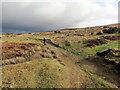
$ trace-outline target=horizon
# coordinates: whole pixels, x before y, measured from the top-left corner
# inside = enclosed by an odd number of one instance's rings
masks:
[[[97,27],[101,26],[102,28],[102,26],[115,25],[120,23],[115,23],[113,24],[102,25],[98,25],[94,26],[96,25],[84,27],[72,27],[68,28],[58,29],[46,31],[40,31],[43,32],[48,32],[60,30],[64,30],[75,29],[83,29],[81,28],[85,29],[83,28],[93,27]],[[22,34],[35,33],[40,33],[38,32],[18,32],[14,33],[10,32],[2,32],[1,34],[0,32],[1,36],[3,34],[9,33],[10,34],[17,34],[21,33]]]

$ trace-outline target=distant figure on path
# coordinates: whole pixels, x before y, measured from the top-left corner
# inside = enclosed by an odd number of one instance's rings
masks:
[[[45,38],[43,39],[44,45],[46,45],[46,39]]]

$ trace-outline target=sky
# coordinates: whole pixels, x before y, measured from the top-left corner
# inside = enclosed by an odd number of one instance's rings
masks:
[[[37,32],[41,32],[53,30],[69,28],[77,28],[93,26],[104,25],[118,23],[118,4],[119,0],[43,0],[45,1],[41,0],[11,0],[11,2],[7,0],[3,0],[2,3],[2,32],[22,33]]]

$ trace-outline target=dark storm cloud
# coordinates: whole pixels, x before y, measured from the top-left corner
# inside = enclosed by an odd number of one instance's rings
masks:
[[[3,2],[2,9],[2,17],[3,31],[10,31],[14,32],[16,29],[16,31],[27,32],[35,32],[46,31],[50,30],[66,28],[71,27],[78,27],[101,24],[107,23],[115,22],[117,17],[117,11],[115,6],[112,6],[112,4],[108,5],[105,7],[100,6],[98,3],[94,3],[93,0],[76,0],[73,2],[64,2],[60,1],[56,2]],[[113,10],[112,14],[111,11],[108,9],[112,9]],[[102,14],[103,13],[105,14]]]

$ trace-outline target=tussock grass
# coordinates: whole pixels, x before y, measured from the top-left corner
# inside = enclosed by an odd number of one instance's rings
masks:
[[[115,87],[113,84],[105,80],[96,74],[91,72],[85,67],[83,65],[79,65],[81,69],[85,71],[86,72],[88,77],[91,78],[91,79],[94,83],[96,88],[110,88]]]
[[[15,65],[4,66],[3,69],[3,75],[4,73],[3,80],[3,87],[16,88],[16,87],[19,88],[29,88],[27,87],[34,88],[60,88],[64,87],[63,88],[68,86],[67,76],[65,75],[67,75],[66,70],[64,66],[60,64],[59,63],[57,60],[53,59],[52,60],[50,59],[38,59],[40,60],[35,60],[28,62]]]

